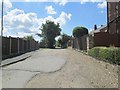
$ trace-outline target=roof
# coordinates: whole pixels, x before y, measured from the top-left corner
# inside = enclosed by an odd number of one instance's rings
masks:
[[[89,33],[92,35],[95,33],[101,32],[99,31],[107,27],[107,25],[104,25],[98,28],[96,29],[98,30],[93,30]]]

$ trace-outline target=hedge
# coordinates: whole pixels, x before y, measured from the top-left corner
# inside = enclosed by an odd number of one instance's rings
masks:
[[[88,55],[92,56],[93,57],[107,61],[111,63],[117,64],[120,65],[120,48],[114,47],[95,47],[93,48],[88,51]]]

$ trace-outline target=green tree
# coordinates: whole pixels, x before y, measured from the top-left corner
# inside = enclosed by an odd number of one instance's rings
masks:
[[[68,42],[71,38],[72,37],[66,34],[61,35],[61,38],[58,39],[58,41],[61,46],[61,48],[67,48],[67,44]]]
[[[34,39],[32,35],[30,36],[26,36],[22,39],[27,40],[33,40]]]
[[[78,38],[83,36],[87,34],[88,34],[88,29],[84,27],[78,27],[80,26],[76,27],[73,29],[73,36]]]
[[[38,36],[44,37],[43,38],[43,42],[44,40],[48,48],[54,48],[55,42],[55,37],[59,36],[61,31],[61,29],[59,24],[60,23],[56,24],[52,21],[47,20],[45,24],[42,24],[42,25],[41,29],[40,29],[42,33]]]
[[[46,44],[45,40],[42,39],[40,43],[40,48],[46,48],[47,47]]]

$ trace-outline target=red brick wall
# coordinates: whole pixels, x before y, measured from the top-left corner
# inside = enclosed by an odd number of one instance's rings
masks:
[[[108,20],[108,32],[112,34],[117,33],[119,33],[120,35],[120,23],[116,22],[117,17],[120,16],[120,2],[108,2],[108,16],[107,14]]]

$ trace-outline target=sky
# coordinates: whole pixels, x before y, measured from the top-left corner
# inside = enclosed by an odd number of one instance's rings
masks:
[[[64,34],[72,35],[72,33],[73,29],[77,26],[82,26],[86,27],[89,31],[93,30],[94,25],[96,24],[98,27],[102,25],[106,25],[107,23],[107,6],[106,1],[102,0],[81,0],[74,2],[73,2],[66,0],[61,0],[57,2],[57,0],[54,0],[50,2],[46,1],[38,2],[37,1],[35,2],[27,0],[16,2],[12,2],[8,0],[4,0],[4,17],[3,15],[4,21],[4,28],[3,35],[6,36],[19,37],[23,37],[29,35],[33,35],[34,38],[38,41],[39,41],[42,39],[34,34],[38,33],[42,33],[41,32],[39,29],[41,26],[43,22],[44,24],[46,20],[50,20],[55,22],[56,23],[60,23],[60,26],[62,29],[61,33],[66,33]],[[1,7],[1,3],[0,5]]]

